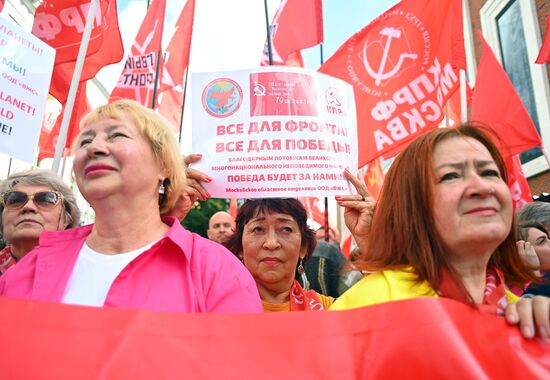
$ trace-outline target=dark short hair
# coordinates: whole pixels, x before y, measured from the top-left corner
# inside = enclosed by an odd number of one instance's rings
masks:
[[[237,256],[242,253],[243,249],[242,242],[244,227],[250,220],[262,213],[273,212],[290,215],[295,220],[298,225],[301,236],[301,246],[306,248],[306,255],[303,260],[305,262],[312,254],[316,246],[316,241],[315,232],[307,225],[307,213],[301,202],[293,198],[263,198],[257,199],[246,200],[239,209],[236,219],[235,233],[223,244]]]

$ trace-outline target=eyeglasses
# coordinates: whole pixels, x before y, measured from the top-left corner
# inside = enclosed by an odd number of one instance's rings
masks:
[[[0,200],[3,206],[11,210],[19,209],[25,206],[31,199],[37,207],[44,209],[50,209],[57,205],[63,198],[62,194],[56,191],[46,191],[38,192],[29,196],[29,195],[24,192],[16,191],[8,191],[0,194]]]

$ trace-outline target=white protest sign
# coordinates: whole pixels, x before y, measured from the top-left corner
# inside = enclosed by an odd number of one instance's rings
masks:
[[[229,197],[238,198],[323,196],[349,194],[352,190],[342,174],[346,166],[354,173],[357,169],[357,136],[356,113],[352,86],[340,80],[310,70],[278,66],[219,73],[193,73],[192,86],[197,95],[193,100],[192,120],[193,132],[193,152],[203,154],[203,158],[194,166],[214,178],[205,188],[213,197]]]
[[[43,115],[52,73],[55,55],[55,50],[41,40],[0,16],[0,152],[30,163],[34,163]]]

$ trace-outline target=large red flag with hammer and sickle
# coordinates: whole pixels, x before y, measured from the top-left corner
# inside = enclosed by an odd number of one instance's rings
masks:
[[[444,117],[443,106],[459,85],[458,69],[465,68],[465,58],[462,27],[462,2],[458,0],[404,0],[377,18],[345,42],[333,56],[318,71],[343,79],[354,86],[357,114],[359,157],[359,168],[380,156],[387,156],[390,151],[394,154],[419,135],[436,126]]]

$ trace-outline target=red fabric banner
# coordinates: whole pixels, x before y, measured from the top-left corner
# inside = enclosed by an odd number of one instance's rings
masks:
[[[526,204],[532,202],[532,194],[527,180],[523,172],[519,156],[516,155],[509,157],[506,163],[508,175],[508,183],[514,204],[514,208],[517,210],[521,209]]]
[[[508,76],[496,58],[490,47],[483,38],[480,32],[477,33],[483,44],[483,53],[479,63],[477,76],[472,98],[472,102],[470,118],[475,121],[481,122],[492,128],[508,147],[510,153],[502,152],[505,156],[518,154],[537,146],[542,146],[542,142],[534,124]]]
[[[276,12],[270,25],[270,32],[272,44],[272,60],[274,65],[303,66],[300,50],[306,48],[314,46],[323,42],[323,31],[322,0],[281,0],[280,4]],[[269,65],[269,59],[267,41],[266,41],[262,58],[261,65],[265,66]]]
[[[170,127],[174,132],[179,133],[181,124],[181,120],[183,103],[183,94],[181,86],[177,86],[166,90],[160,93],[158,97],[158,104],[157,111],[163,116],[170,122]]]
[[[547,18],[546,33],[539,53],[537,58],[535,62],[539,64],[548,63],[550,63],[550,14]]]
[[[157,73],[157,66],[159,62],[159,54],[162,50],[161,44],[164,22],[166,4],[166,0],[156,0],[152,1],[134,42],[124,68],[118,81],[111,94],[109,101],[114,101],[124,98],[132,99],[147,107],[152,107],[153,103],[153,95]],[[159,78],[162,78],[162,67],[158,70]],[[158,85],[160,89],[160,79]]]
[[[71,379],[78,378],[148,379],[159,378],[222,379],[372,379],[431,378],[460,379],[500,378],[545,379],[550,378],[550,343],[538,339],[524,340],[518,327],[508,326],[503,318],[481,313],[465,305],[452,300],[428,298],[392,302],[344,312],[303,312],[248,314],[186,314],[83,307],[0,298],[0,339],[2,376],[8,379],[23,378]]]
[[[163,91],[178,86],[183,86],[184,82],[184,73],[189,64],[189,59],[191,43],[195,4],[195,0],[188,0],[183,9],[175,25],[176,29],[169,43],[167,48],[164,62],[161,91]]]
[[[61,103],[65,103],[74,71],[77,57],[90,4],[90,0],[74,0],[68,1],[46,0],[37,8],[33,25],[33,33],[38,37],[56,49],[56,63],[54,67],[50,89],[50,93],[58,99]],[[109,64],[119,62],[122,58],[124,52],[118,24],[116,0],[100,0],[98,11],[94,22],[90,41],[81,75],[80,82],[93,78],[101,68]]]
[[[77,92],[72,115],[71,120],[69,124],[65,146],[66,152],[62,155],[68,155],[73,142],[78,135],[79,131],[79,124],[82,117],[91,111],[91,108],[87,99],[86,90],[86,81],[80,83]],[[63,117],[63,112],[57,117],[54,127],[50,128],[43,120],[43,126],[40,133],[38,161],[48,157],[54,158],[55,151]],[[66,105],[63,105],[63,111],[64,111]]]
[[[5,0],[0,0],[0,12],[2,11],[4,6]]]
[[[357,111],[359,168],[382,155],[386,158],[398,153],[407,143],[426,131],[437,126],[444,116],[444,104],[459,86],[458,68],[465,68],[465,60],[462,18],[462,2],[458,0],[404,0],[377,18],[343,44],[338,50],[318,71],[343,79],[354,86]]]

